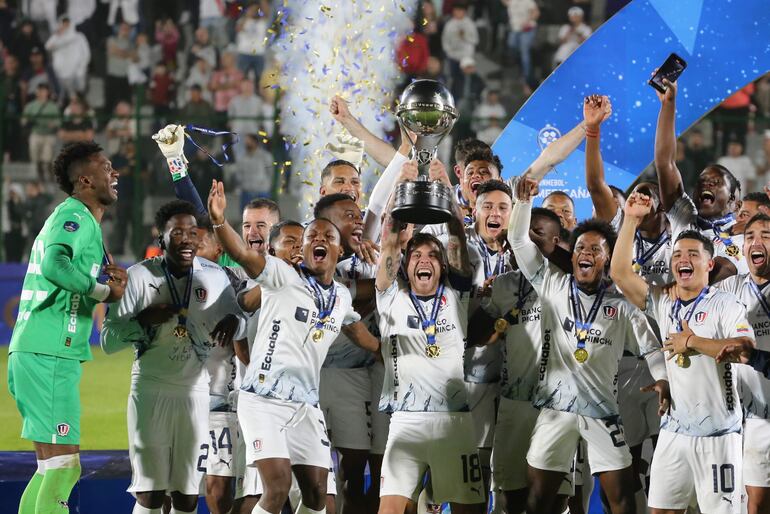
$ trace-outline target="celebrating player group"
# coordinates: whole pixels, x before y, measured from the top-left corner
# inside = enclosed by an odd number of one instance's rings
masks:
[[[330,114],[352,136],[331,147],[335,157],[321,172],[320,195],[308,224],[282,218],[276,202],[255,198],[243,208],[240,233],[225,219],[227,183],[213,181],[207,200],[199,197],[188,173],[183,125],[168,125],[153,136],[168,165],[177,199],[159,208],[155,221],[163,254],[122,270],[102,246],[101,216],[117,199],[117,175],[97,144],[79,142],[64,148],[53,169],[68,198],[52,213],[33,245],[10,349],[9,386],[23,419],[22,437],[34,442],[39,466],[22,496],[19,514],[66,512],[69,493],[80,476],[80,363],[90,359],[91,316],[98,301],[111,303],[100,334],[104,352],[135,351],[127,413],[133,514],[194,513],[201,495],[214,513],[391,514],[435,512],[448,502],[453,513],[585,513],[595,476],[611,514],[682,513],[692,506],[707,514],[770,513],[770,292],[770,197],[743,191],[728,168],[707,165],[689,196],[676,165],[676,83],[664,82],[653,157],[658,181],[637,183],[627,195],[606,183],[601,156],[601,124],[613,113],[609,98],[591,95],[583,100],[583,121],[549,146],[513,180],[503,181],[501,161],[479,140],[463,140],[456,144],[451,218],[446,224],[414,225],[393,217],[397,185],[419,178],[408,140],[397,151],[360,125],[341,97],[330,99]],[[540,179],[585,141],[585,182],[594,205],[594,218],[578,221],[568,192],[552,192],[534,209]],[[358,159],[362,150],[386,169],[363,207]],[[447,168],[434,158],[427,179],[451,186]],[[650,466],[642,451],[648,440],[654,449]]]

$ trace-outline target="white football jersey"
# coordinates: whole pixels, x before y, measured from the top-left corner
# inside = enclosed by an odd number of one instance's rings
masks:
[[[672,403],[671,410],[661,419],[661,429],[692,436],[716,436],[741,430],[742,418],[741,406],[738,391],[735,364],[727,363],[718,363],[710,356],[696,353],[689,357],[689,367],[679,367],[674,359],[666,360]],[[706,338],[719,339],[752,335],[746,316],[746,310],[735,295],[712,287],[699,304],[693,308],[693,302],[683,304],[679,313],[679,320],[690,316],[689,325],[695,335]],[[677,330],[677,322],[674,318],[673,303],[661,287],[650,287],[645,312],[657,320],[663,337]]]
[[[540,360],[537,370],[539,382],[535,392],[535,407],[575,413],[594,418],[604,418],[618,415],[617,394],[618,363],[625,350],[637,355],[643,355],[661,348],[644,314],[613,289],[608,289],[604,295],[594,322],[588,332],[585,348],[589,358],[583,363],[578,362],[574,356],[577,346],[575,318],[569,295],[572,274],[565,273],[555,266],[546,262],[531,281],[542,302],[541,320],[542,346]],[[588,295],[579,290],[580,301],[586,314],[590,311],[596,295]]]
[[[643,238],[637,233],[634,239],[634,259],[643,259],[644,262],[638,272],[646,281],[649,285],[658,286],[662,286],[673,282],[674,278],[670,268],[671,258],[673,251],[673,244],[670,232],[663,243],[658,246],[658,240],[650,240]]]
[[[309,282],[294,267],[274,256],[266,256],[266,267],[255,280],[262,289],[262,302],[258,332],[250,353],[250,362],[240,388],[262,396],[317,405],[321,365],[332,342],[339,334],[342,327],[360,320],[360,316],[353,310],[349,290],[337,283],[333,284],[337,295],[329,320],[323,327],[323,337],[316,342],[313,338],[320,309]],[[321,289],[328,302],[332,287]]]
[[[733,245],[737,247],[738,253],[734,256],[728,255],[726,246],[715,229],[710,227],[705,228],[699,225],[696,206],[687,194],[683,193],[667,213],[671,226],[672,239],[675,243],[677,237],[682,231],[690,229],[698,231],[711,240],[714,244],[715,253],[714,257],[723,257],[730,260],[736,266],[738,274],[748,273],[748,266],[745,258],[742,253],[744,236],[740,234],[730,236]],[[723,224],[722,229],[729,232],[735,221]]]
[[[339,368],[360,368],[370,365],[375,361],[372,353],[354,344],[343,332],[333,341],[322,367]],[[335,273],[335,280],[349,289],[356,279],[374,279],[376,274],[376,268],[353,255],[338,262]],[[373,319],[373,313],[370,313],[361,319],[368,327]]]
[[[207,371],[210,378],[209,386],[210,406],[210,411],[233,411],[231,403],[232,393],[236,386],[237,373],[236,362],[237,359],[232,346],[223,346],[215,345],[211,350],[206,362]]]
[[[525,401],[532,401],[535,388],[538,382],[538,367],[541,351],[541,302],[535,290],[518,269],[502,274],[495,278],[490,299],[482,302],[482,308],[493,318],[502,318],[518,305],[520,297],[525,298],[518,315],[511,315],[504,342],[500,341],[494,344],[501,347],[503,358],[500,384],[502,396],[510,400]]]
[[[763,350],[770,350],[770,319],[753,291],[751,274],[732,276],[717,284],[718,288],[736,295],[746,308],[748,320],[752,327],[757,347]],[[763,375],[747,365],[735,365],[740,379],[740,392],[742,405],[748,418],[770,419],[770,380],[766,379]],[[770,307],[770,281],[761,286],[757,286],[758,291],[765,299],[765,305]]]
[[[117,305],[112,305],[103,324],[102,339],[116,338],[121,341],[132,343],[137,351],[132,371],[132,387],[161,384],[165,388],[176,386],[193,391],[209,392],[209,379],[205,364],[213,345],[209,339],[209,334],[226,315],[240,313],[233,290],[225,273],[219,265],[198,257],[193,260],[192,284],[186,324],[188,336],[180,338],[172,333],[179,322],[176,315],[164,323],[145,332],[135,319],[140,312],[153,305],[174,303],[161,265],[164,257],[156,257],[131,266],[128,270],[128,282],[123,297]],[[183,298],[188,279],[186,275],[180,278],[172,277],[176,289]],[[236,339],[245,335],[245,321],[240,317]]]
[[[410,297],[408,285],[395,281],[385,292],[377,291],[377,306],[382,344],[382,353],[385,366],[385,375],[379,409],[386,412],[403,411],[434,411],[457,412],[468,410],[467,392],[463,374],[463,354],[465,346],[468,315],[468,292],[457,290],[447,284],[442,295],[436,321],[436,344],[441,349],[438,357],[429,357],[426,352],[427,337],[422,328],[420,317]],[[418,299],[425,314],[429,317],[433,307],[433,298]]]

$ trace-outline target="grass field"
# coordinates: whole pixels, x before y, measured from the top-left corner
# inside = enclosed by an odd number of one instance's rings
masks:
[[[82,415],[81,422],[81,448],[85,450],[110,450],[127,448],[126,412],[127,399],[130,382],[130,373],[133,356],[133,351],[124,351],[108,356],[97,347],[93,347],[94,360],[83,364],[83,374],[81,384]],[[32,444],[20,438],[21,419],[7,388],[7,371],[8,355],[7,346],[0,348],[0,372],[2,379],[0,392],[0,451],[32,450]]]

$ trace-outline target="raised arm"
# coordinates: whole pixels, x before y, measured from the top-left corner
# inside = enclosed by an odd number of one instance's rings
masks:
[[[383,292],[387,290],[397,278],[401,256],[401,249],[399,243],[399,234],[403,224],[391,216],[393,204],[392,196],[382,224],[381,248],[375,281],[375,286],[377,290]],[[402,181],[415,180],[418,174],[417,165],[414,161],[409,161],[403,164],[397,183]]]
[[[255,278],[261,274],[266,262],[264,256],[248,248],[245,243],[237,233],[228,223],[225,218],[226,200],[223,183],[213,180],[208,200],[209,215],[216,234],[224,249],[231,258],[240,264],[251,278]]]
[[[617,206],[614,196],[605,179],[604,167],[600,149],[600,124],[612,114],[612,106],[607,96],[592,95],[585,98],[583,110],[586,136],[585,154],[586,184],[596,213],[596,217],[607,222],[612,222],[617,212]]]
[[[336,94],[330,101],[330,112],[333,118],[338,122],[353,136],[364,142],[364,150],[369,155],[380,165],[384,167],[391,161],[396,151],[391,145],[371,132],[350,113],[347,102]]]
[[[538,182],[557,165],[564,161],[581,143],[585,136],[585,129],[584,122],[581,121],[566,134],[549,144],[532,163],[525,173]]]
[[[643,217],[651,210],[653,205],[650,198],[640,193],[633,193],[628,198],[624,211],[624,217],[613,252],[610,269],[611,278],[629,301],[641,309],[645,309],[649,287],[645,280],[633,270],[635,233]]]
[[[464,277],[470,277],[473,272],[470,261],[464,224],[463,220],[464,216],[453,194],[452,201],[454,215],[447,223],[449,235],[447,247],[447,256],[450,269],[455,273]],[[441,181],[451,189],[451,183],[446,172],[446,168],[437,158],[430,163],[429,174],[431,181]]]
[[[677,85],[664,79],[663,83],[667,86],[665,94],[657,93],[661,103],[661,107],[657,122],[655,144],[654,161],[658,179],[662,206],[666,212],[673,206],[675,202],[684,192],[681,175],[675,163],[676,157],[676,141],[675,126]]]
[[[403,136],[401,145],[398,152],[395,153],[375,185],[370,196],[364,220],[364,231],[363,238],[367,240],[376,241],[380,236],[382,215],[388,202],[390,195],[394,190],[403,165],[407,160],[407,156],[410,150],[410,146],[407,138]]]
[[[545,258],[530,237],[529,232],[531,213],[531,199],[537,192],[537,182],[529,177],[523,177],[517,184],[515,193],[517,201],[513,208],[509,223],[507,236],[518,265],[525,277],[534,285],[532,279],[541,269],[545,263]]]
[[[177,198],[188,201],[193,204],[200,215],[208,214],[205,206],[188,173],[188,161],[184,153],[185,132],[183,125],[170,124],[152,136],[167,161],[167,165],[172,178],[175,194]]]

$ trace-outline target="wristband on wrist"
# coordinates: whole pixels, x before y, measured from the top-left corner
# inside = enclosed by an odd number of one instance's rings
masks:
[[[685,349],[689,350],[689,348],[688,344],[691,337],[693,337],[694,334],[690,334],[687,338],[685,342]]]
[[[183,156],[179,155],[181,156],[167,158],[167,163],[170,171],[172,175],[172,180],[177,181],[187,176],[187,165]]]
[[[94,287],[91,291],[88,296],[91,298],[100,302],[104,302],[108,297],[111,291],[109,285],[103,284],[97,282]]]
[[[593,128],[586,126],[585,129],[586,137],[590,138],[594,138],[598,137],[600,133],[600,129],[597,127],[598,128]]]
[[[221,222],[223,223],[216,224],[212,224],[212,228],[215,229],[221,228],[225,225],[226,221]]]

